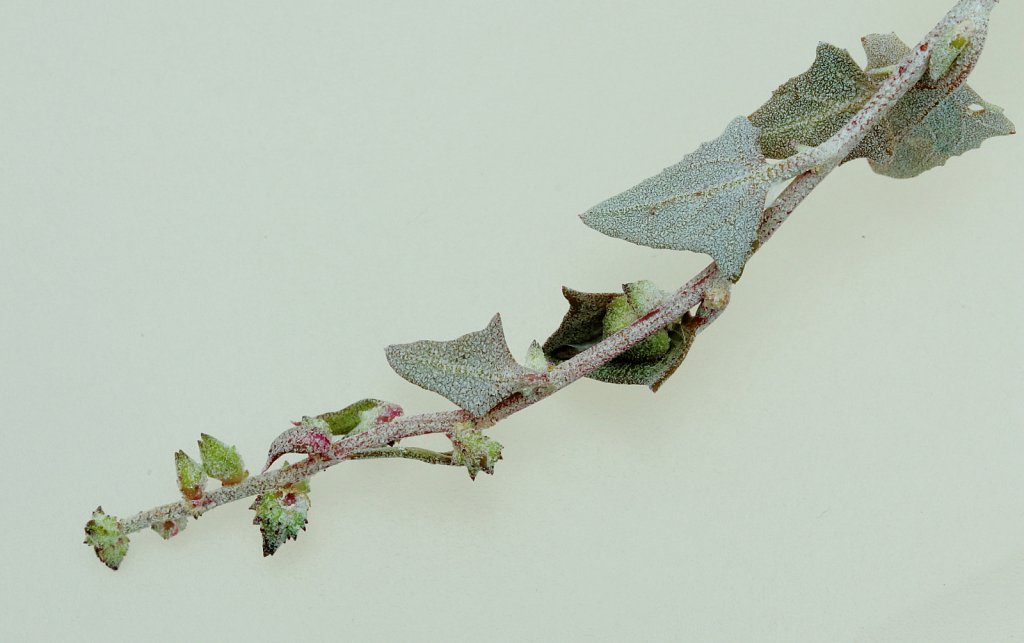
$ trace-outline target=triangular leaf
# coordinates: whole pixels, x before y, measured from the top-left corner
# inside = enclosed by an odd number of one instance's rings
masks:
[[[1015,134],[1014,124],[1003,115],[1002,108],[985,101],[966,85],[962,85],[932,109],[925,118],[895,145],[891,155],[880,161],[868,159],[875,172],[894,178],[911,178],[931,169],[945,164],[948,159],[979,147],[988,137]]]
[[[710,254],[724,275],[736,280],[752,250],[770,182],[767,177],[767,165],[757,143],[758,131],[745,117],[736,117],[718,139],[703,144],[695,151],[661,173],[594,207],[581,216],[585,224],[605,234],[650,247],[692,251]]]
[[[467,334],[451,341],[437,341],[423,340],[407,344],[389,346],[386,350],[388,362],[397,373],[412,383],[442,395],[474,415],[482,415],[515,391],[525,388],[538,377],[538,373],[523,367],[514,360],[506,344],[499,315],[495,315],[483,330]]]
[[[894,178],[910,178],[945,163],[949,158],[978,147],[988,137],[1015,133],[1014,126],[1003,114],[1001,108],[986,102],[965,83],[949,93],[942,84],[932,85],[921,81],[902,98],[854,151],[850,158],[867,157],[874,172]],[[894,34],[871,34],[862,39],[870,68],[884,68],[897,63],[911,49]]]
[[[783,159],[798,151],[793,143],[814,147],[827,140],[849,120],[876,91],[875,86],[846,50],[827,43],[820,43],[817,49],[815,60],[808,71],[791,79],[774,91],[770,99],[748,118],[760,130],[759,143],[764,154],[770,158]]]
[[[557,362],[569,359],[589,346],[603,339],[603,320],[609,304],[615,298],[620,296],[616,293],[587,293],[563,287],[561,292],[569,304],[569,308],[560,325],[541,347],[550,360]]]

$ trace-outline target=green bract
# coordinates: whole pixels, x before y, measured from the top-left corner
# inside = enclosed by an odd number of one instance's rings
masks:
[[[500,443],[484,435],[470,423],[455,426],[452,439],[453,449],[453,462],[458,465],[465,465],[471,478],[475,480],[476,475],[481,471],[493,475],[495,463],[502,458],[501,453],[503,447]]]
[[[203,494],[207,479],[207,475],[202,465],[194,460],[183,451],[179,450],[175,454],[175,463],[178,486],[184,498],[191,500],[198,500]]]
[[[219,480],[225,485],[231,485],[239,483],[248,476],[248,472],[244,468],[243,460],[234,446],[229,446],[208,434],[202,434],[198,443],[204,469],[209,476]]]
[[[629,326],[638,320],[643,314],[634,307],[627,295],[620,295],[613,298],[609,303],[602,323],[603,331],[603,339]],[[620,358],[626,361],[637,362],[653,361],[663,356],[670,349],[670,340],[667,330],[661,329],[623,353]]]
[[[97,507],[85,527],[86,538],[84,543],[93,547],[98,558],[111,569],[116,570],[126,555],[129,547],[129,539],[122,524],[116,517],[107,515],[103,512],[102,507]]]
[[[562,291],[569,304],[569,309],[558,328],[547,340],[542,347],[545,354],[551,361],[557,363],[570,358],[645,314],[658,302],[663,294],[649,282],[642,281],[622,286],[626,294],[606,293],[586,293],[566,288]],[[694,331],[680,319],[635,346],[618,357],[590,372],[586,377],[610,383],[645,385],[656,391],[684,360],[694,339]]]
[[[290,539],[296,539],[300,530],[305,530],[307,522],[307,515],[310,505],[308,481],[259,495],[250,507],[256,514],[252,524],[259,525],[263,539],[263,556],[273,555],[279,547]]]

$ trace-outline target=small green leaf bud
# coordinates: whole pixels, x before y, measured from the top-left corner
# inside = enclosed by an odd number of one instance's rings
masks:
[[[219,480],[226,486],[238,484],[250,474],[244,468],[243,460],[234,446],[229,446],[208,434],[202,434],[201,439],[198,443],[204,469],[209,476]]]
[[[207,475],[202,465],[194,460],[183,451],[179,450],[175,454],[175,463],[178,486],[184,498],[191,500],[197,500],[202,497],[207,480]]]

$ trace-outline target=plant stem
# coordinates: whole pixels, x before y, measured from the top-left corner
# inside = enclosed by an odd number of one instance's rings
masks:
[[[400,458],[416,460],[431,464],[458,466],[451,452],[438,452],[426,449],[413,447],[384,447],[375,449],[368,449],[350,454],[349,459],[354,460],[388,458]]]
[[[250,477],[238,484],[209,491],[198,501],[181,500],[138,513],[123,521],[126,533],[132,533],[167,521],[199,516],[221,505],[296,483],[345,460],[383,457],[416,457],[414,449],[388,450],[384,445],[407,438],[434,433],[450,433],[456,424],[473,421],[480,428],[488,427],[564,388],[622,353],[675,320],[700,303],[706,290],[718,277],[717,265],[711,263],[687,283],[641,319],[551,369],[533,395],[514,394],[482,416],[476,417],[464,410],[423,414],[392,419],[364,432],[343,438],[336,442],[329,457],[310,457],[293,465]],[[771,234],[822,179],[823,174],[807,172],[794,179],[765,212],[761,236],[766,241]],[[703,330],[719,315],[715,314],[699,322],[697,330]],[[451,464],[438,458],[437,464]],[[415,458],[425,461],[435,461],[422,457]],[[770,224],[776,227],[767,231]]]
[[[462,410],[401,417],[379,423],[367,431],[337,440],[328,456],[312,456],[294,465],[250,477],[238,484],[209,491],[198,501],[181,500],[141,512],[123,521],[127,534],[170,520],[197,517],[218,506],[299,482],[344,460],[390,457],[410,458],[437,464],[452,465],[452,455],[414,448],[389,448],[384,445],[415,436],[436,433],[452,435],[456,424],[471,422],[478,428],[486,428],[511,415],[546,398],[608,362],[702,303],[709,288],[725,283],[715,264],[711,264],[639,320],[556,366],[537,379],[536,388],[528,394],[514,393],[481,417]],[[978,59],[987,31],[987,17],[996,0],[961,0],[897,66],[876,93],[848,123],[824,143],[771,166],[768,171],[776,181],[793,179],[765,211],[758,234],[758,249],[765,244],[799,204],[840,163],[891,108],[925,73],[934,44],[948,28],[972,19],[976,28],[970,44],[950,71],[939,80],[951,90],[961,84]],[[721,313],[724,305],[717,308],[701,307],[691,322],[698,332],[708,327]]]

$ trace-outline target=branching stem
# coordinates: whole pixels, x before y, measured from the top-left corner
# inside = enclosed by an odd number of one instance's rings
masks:
[[[238,484],[208,491],[197,501],[181,500],[141,512],[124,520],[125,531],[129,533],[177,519],[198,517],[217,506],[294,484],[345,460],[396,457],[447,465],[453,464],[453,455],[424,449],[386,446],[406,438],[435,433],[452,434],[458,424],[470,422],[478,428],[486,428],[568,386],[699,306],[689,321],[697,332],[706,328],[721,314],[724,304],[715,307],[701,306],[710,287],[728,286],[713,262],[638,321],[552,368],[537,381],[531,393],[514,393],[481,417],[462,410],[398,417],[337,441],[328,456],[312,456],[291,466],[250,477]],[[970,43],[951,70],[939,80],[952,90],[961,84],[977,60],[986,36],[988,14],[996,0],[961,0],[893,70],[876,93],[848,123],[824,143],[771,166],[769,172],[776,181],[792,180],[765,211],[758,235],[758,248],[766,243],[807,195],[834,169],[910,88],[923,77],[937,39],[949,28],[970,19],[976,28]]]

